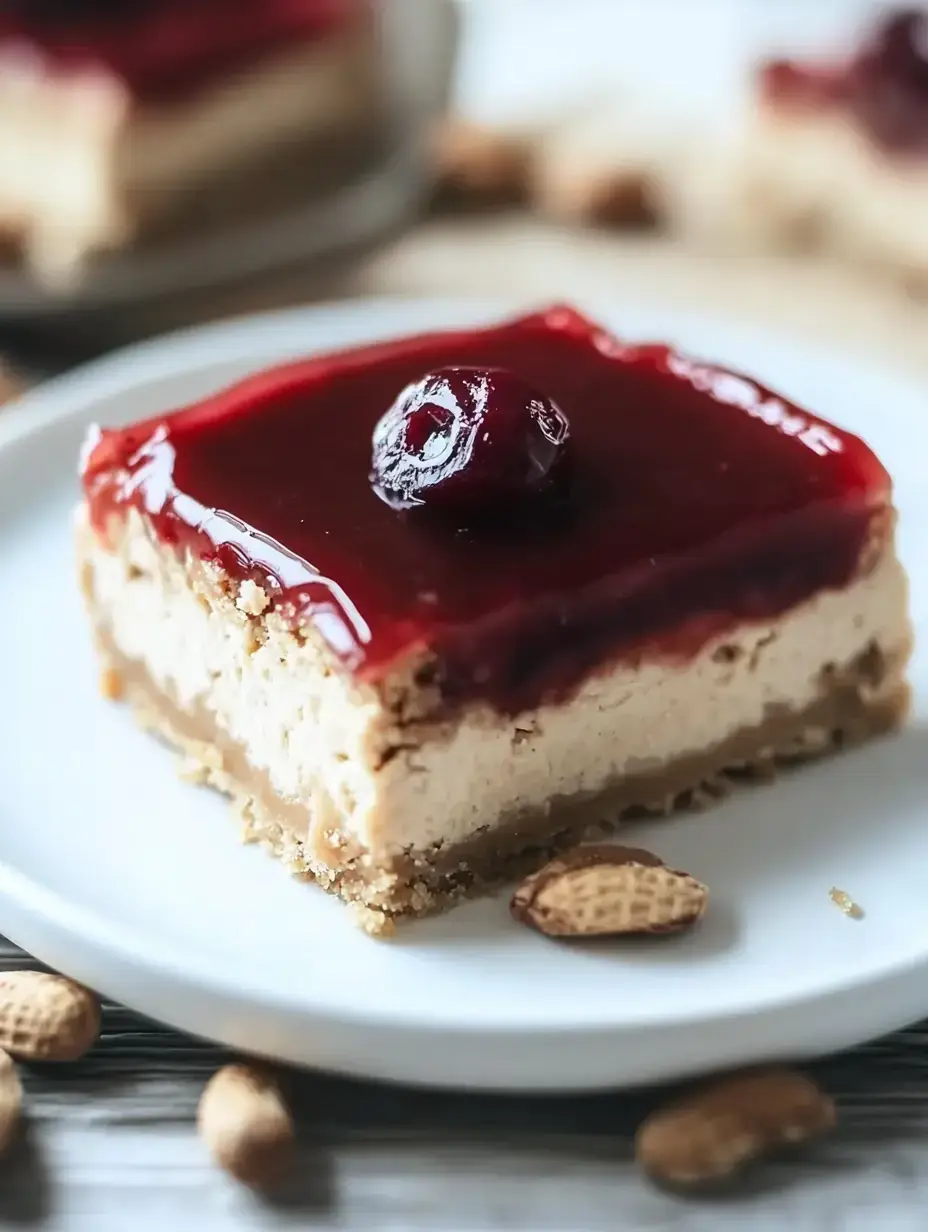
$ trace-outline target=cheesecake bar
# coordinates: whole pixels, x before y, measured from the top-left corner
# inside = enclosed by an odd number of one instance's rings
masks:
[[[487,327],[430,334],[317,357],[256,375],[201,402],[126,428],[94,428],[84,447],[78,528],[82,583],[110,694],[127,697],[144,723],[183,751],[196,775],[234,797],[249,836],[377,920],[432,911],[601,825],[705,798],[729,782],[893,729],[905,716],[910,635],[905,576],[895,554],[891,479],[865,443],[746,377],[660,345],[630,345],[566,305]]]
[[[848,53],[818,58],[772,60],[759,66],[746,122],[734,141],[703,166],[677,178],[676,222],[685,230],[717,232],[754,246],[772,249],[816,248],[868,266],[881,268],[915,286],[924,286],[928,268],[928,10],[914,7],[884,11]]]
[[[37,276],[52,284],[73,278],[90,257],[182,228],[202,226],[311,193],[324,180],[324,168],[345,166],[367,149],[380,123],[381,80],[374,19],[363,0],[245,0],[19,0],[0,9],[0,235]]]

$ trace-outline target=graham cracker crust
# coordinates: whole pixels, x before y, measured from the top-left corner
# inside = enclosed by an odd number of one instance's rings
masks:
[[[537,867],[558,851],[588,836],[611,831],[624,820],[704,807],[722,798],[737,784],[770,779],[784,768],[853,746],[899,727],[908,711],[909,690],[904,678],[907,648],[890,655],[874,644],[846,666],[822,671],[820,698],[801,711],[771,707],[761,725],[739,731],[714,748],[623,779],[583,798],[556,798],[537,808],[510,815],[453,847],[404,852],[387,866],[375,863],[354,841],[331,833],[324,862],[303,841],[313,825],[312,809],[277,794],[266,773],[251,765],[243,747],[224,734],[207,711],[187,712],[154,683],[141,663],[124,658],[100,628],[96,637],[104,666],[105,695],[129,701],[140,724],[183,754],[182,777],[210,786],[230,796],[243,826],[243,841],[262,843],[296,875],[316,882],[358,909],[361,924],[373,934],[389,931],[396,917],[430,914]]]

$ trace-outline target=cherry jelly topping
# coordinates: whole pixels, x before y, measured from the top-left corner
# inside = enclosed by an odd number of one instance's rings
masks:
[[[590,673],[616,662],[685,658],[736,623],[769,619],[821,590],[844,586],[855,575],[875,514],[889,499],[890,479],[866,445],[738,374],[694,361],[664,346],[628,346],[568,307],[554,308],[491,328],[433,334],[322,357],[268,371],[189,408],[121,430],[104,431],[87,445],[83,482],[94,525],[104,534],[110,519],[137,508],[163,543],[261,584],[284,619],[312,623],[350,672],[376,682],[402,657],[428,652],[448,712],[477,698],[510,715],[550,698],[568,697]],[[505,371],[551,398],[570,420],[571,498],[556,518],[500,516],[450,533],[440,518],[399,514],[375,493],[369,481],[372,433],[384,409],[408,386],[447,367]]]
[[[164,99],[183,94],[216,77],[248,67],[264,55],[292,47],[295,42],[319,39],[360,11],[363,0],[121,0],[18,0],[14,3],[0,3],[0,55],[16,57],[25,49],[31,63],[37,56],[49,71],[67,75],[112,73],[141,99]]]
[[[37,21],[69,19],[73,24],[78,24],[90,18],[104,16],[112,18],[124,17],[127,12],[127,0],[4,0],[2,7],[8,14],[15,14]],[[144,4],[144,0],[137,1]]]
[[[766,65],[762,73],[762,86],[768,96],[777,101],[815,107],[839,106],[854,118],[873,140],[893,152],[928,152],[928,11],[914,6],[886,11],[872,26],[855,54],[843,64],[827,64],[778,61]]]
[[[374,428],[371,481],[377,494],[395,508],[432,507],[461,514],[484,514],[552,491],[554,474],[565,472],[570,428],[561,408],[518,376],[506,370],[448,367],[428,374],[405,389]]]
[[[888,12],[876,25],[869,47],[865,48],[862,58],[869,66],[916,89],[928,91],[928,12],[918,7]]]

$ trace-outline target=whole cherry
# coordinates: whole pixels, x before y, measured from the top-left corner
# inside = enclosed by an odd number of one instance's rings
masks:
[[[514,501],[523,501],[560,488],[569,456],[569,423],[555,403],[509,370],[450,367],[431,372],[405,388],[374,428],[371,482],[377,494],[395,509],[423,506],[465,515],[485,513]]]

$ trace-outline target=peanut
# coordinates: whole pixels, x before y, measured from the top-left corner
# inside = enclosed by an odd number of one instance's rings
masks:
[[[197,1118],[199,1132],[214,1159],[222,1168],[244,1184],[260,1187],[275,1180],[285,1169],[291,1156],[294,1133],[292,1118],[275,1077],[264,1067],[239,1063],[223,1066],[207,1083],[200,1100]]]
[[[78,1060],[96,1041],[100,1028],[100,1008],[96,998],[89,990],[59,975],[29,970],[0,973],[0,1047],[15,1058],[26,1061],[61,1062]]]
[[[779,1066],[738,1073],[709,1083],[646,1118],[636,1135],[636,1158],[646,1173],[658,1181],[681,1188],[723,1182],[750,1164],[786,1146],[802,1143],[832,1128],[836,1121],[833,1101],[807,1076]]]
[[[4,366],[0,368],[0,409],[4,408],[7,404],[19,398],[26,390],[26,384],[18,374]]]
[[[8,1053],[0,1052],[0,1154],[6,1152],[15,1138],[20,1122],[22,1098],[21,1084],[13,1061]]]
[[[552,937],[584,937],[674,933],[692,926],[704,913],[708,899],[708,889],[688,874],[666,867],[660,858],[647,851],[608,844],[580,846],[561,855],[521,883],[509,905],[514,919]]]
[[[494,129],[457,118],[446,121],[435,134],[433,152],[439,182],[468,199],[514,201],[523,199],[528,186],[530,165],[533,153],[531,136],[525,134]]]

